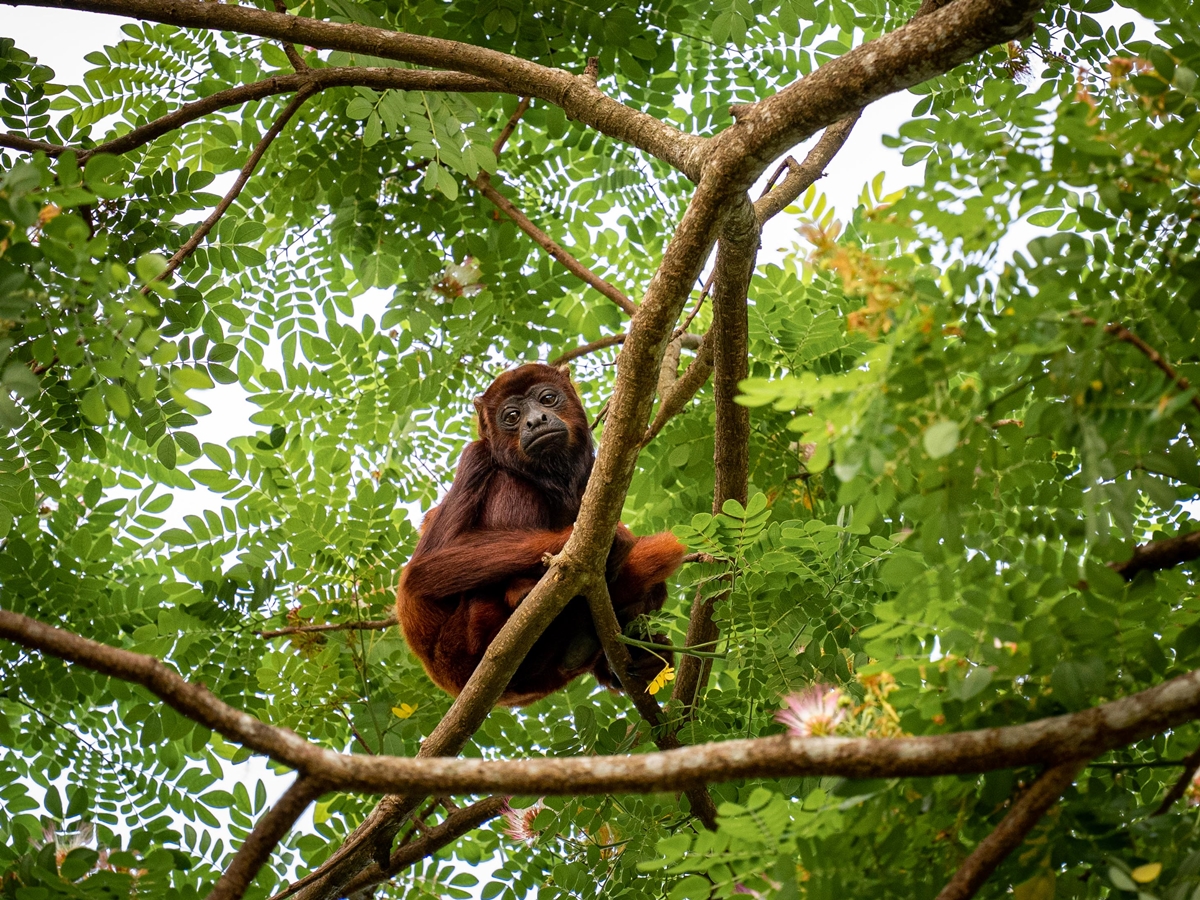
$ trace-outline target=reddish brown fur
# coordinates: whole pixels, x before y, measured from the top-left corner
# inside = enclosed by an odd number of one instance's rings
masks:
[[[463,451],[451,489],[441,504],[427,513],[418,544],[401,577],[397,608],[401,629],[432,680],[453,696],[459,693],[511,613],[544,574],[543,555],[560,552],[570,535],[594,459],[588,418],[566,372],[534,363],[502,374],[476,402],[480,437]],[[547,629],[517,671],[499,703],[522,706],[554,692],[579,675],[590,672],[607,687],[617,686],[597,641],[585,599],[576,596]],[[621,624],[661,608],[666,598],[665,581],[681,564],[684,549],[669,532],[640,538],[620,524],[609,555],[606,580]],[[507,397],[521,395],[539,385],[550,385],[559,392],[560,406],[554,412],[567,427],[566,444],[532,458],[523,452],[516,435],[498,426],[497,417]],[[664,665],[657,655],[632,647],[634,667],[643,677],[652,677]]]

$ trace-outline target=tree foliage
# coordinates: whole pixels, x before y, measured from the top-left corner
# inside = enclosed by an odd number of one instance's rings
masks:
[[[0,607],[159,660],[228,704],[337,752],[411,757],[450,708],[392,627],[258,634],[306,625],[370,623],[390,616],[398,574],[471,431],[471,400],[502,369],[626,331],[627,316],[555,261],[479,191],[493,185],[562,246],[630,298],[645,294],[696,187],[678,168],[535,99],[497,155],[492,145],[519,105],[515,94],[338,86],[307,97],[209,235],[170,275],[167,261],[220,199],[291,97],[280,91],[182,123],[158,139],[112,154],[103,143],[221,91],[317,68],[412,68],[382,57],[144,21],[93,54],[83,83],[66,85],[9,39],[0,40],[0,252]],[[638,532],[670,528],[707,561],[687,565],[653,627],[686,646],[692,596],[712,600],[719,641],[705,646],[696,710],[666,702],[663,716],[685,745],[779,734],[782,698],[818,684],[843,696],[836,733],[880,739],[1016,725],[1128,696],[1200,666],[1200,600],[1187,562],[1121,577],[1135,546],[1196,529],[1200,282],[1199,22],[1190,7],[1153,0],[1089,1],[1041,9],[1033,30],[888,100],[914,106],[892,143],[909,163],[925,161],[924,183],[893,194],[876,178],[843,223],[814,185],[791,205],[801,238],[779,263],[759,264],[748,291],[748,493],[714,503],[714,398],[706,384],[641,452],[621,517]],[[1038,773],[1031,766],[976,775],[881,779],[765,778],[710,785],[720,827],[708,832],[675,793],[511,798],[514,812],[435,849],[382,888],[384,896],[517,897],[933,897]],[[264,783],[212,786],[251,754],[133,684],[0,641],[0,894],[18,898],[204,895],[268,806]],[[296,15],[452,39],[582,75],[593,56],[604,92],[688,134],[715,136],[734,126],[729,106],[754,102],[911,19],[914,3],[794,0],[716,3],[304,0]],[[1196,814],[1186,801],[1151,816],[1200,738],[1190,723],[1096,758],[982,890],[1023,899],[1200,896]],[[629,701],[585,679],[525,710],[494,709],[463,751],[485,759],[652,753],[656,734]],[[373,796],[333,791],[315,803],[312,827],[287,836],[246,895],[263,898],[321,865],[376,803]],[[614,391],[616,345],[576,359],[573,378],[594,415]],[[204,432],[238,396],[253,404],[252,430],[221,444]],[[706,301],[688,327],[705,335],[714,318]],[[853,141],[828,167],[853,172]],[[1150,21],[1154,38],[1135,38],[1134,15]]]

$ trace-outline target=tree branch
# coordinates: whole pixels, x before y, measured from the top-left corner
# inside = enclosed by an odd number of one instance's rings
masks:
[[[875,100],[938,76],[993,46],[1029,33],[1041,0],[957,0],[930,12],[923,8],[922,14],[894,31],[859,46],[834,59],[770,97],[737,109],[735,124],[712,139],[704,165],[722,173],[732,190],[747,191],[772,161],[825,126],[846,118]]]
[[[641,716],[652,728],[654,741],[659,750],[673,750],[681,746],[675,732],[665,729],[661,710],[653,695],[649,693],[646,682],[630,669],[631,658],[626,646],[621,640],[622,633],[605,583],[598,578],[587,592],[587,598],[595,626],[609,664],[625,692]],[[716,807],[706,787],[702,785],[685,790],[692,811],[709,830],[716,830]]]
[[[573,274],[611,300],[631,317],[637,312],[637,305],[616,287],[591,271],[537,226],[494,187],[485,172],[471,182],[482,194],[506,215],[525,233]]]
[[[1175,764],[1183,766],[1183,772],[1164,797],[1159,806],[1152,815],[1159,816],[1166,814],[1177,800],[1184,796],[1187,790],[1191,785],[1198,769],[1200,769],[1200,747],[1198,747],[1183,760]]]
[[[0,638],[147,688],[179,713],[237,743],[323,782],[324,789],[381,793],[404,791],[429,795],[487,793],[559,795],[670,791],[735,779],[823,775],[863,778],[922,777],[973,773],[1034,764],[1055,765],[1064,758],[1090,758],[1200,718],[1200,670],[1195,670],[1148,689],[1077,713],[1041,719],[1018,725],[931,736],[888,738],[805,738],[786,735],[703,744],[653,754],[507,760],[349,755],[330,751],[305,741],[288,729],[273,727],[228,706],[202,686],[189,683],[157,659],[101,644],[0,608]],[[576,596],[585,586],[574,584]]]
[[[298,634],[366,630],[385,630],[398,624],[395,615],[379,620],[370,620],[285,627],[280,629],[254,632],[257,636],[266,639]]]
[[[75,148],[34,141],[12,134],[0,134],[0,145],[29,152],[40,150],[53,157],[74,149],[81,162],[99,153],[123,154],[146,144],[189,123],[219,110],[272,96],[295,92],[308,85],[317,91],[338,87],[359,86],[380,90],[417,90],[467,92],[504,92],[504,87],[496,82],[454,72],[415,70],[382,67],[332,67],[323,69],[310,69],[290,75],[281,75],[217,92],[201,99],[184,104],[177,110],[91,148]]]
[[[0,133],[0,146],[23,152],[33,152],[42,151],[51,156],[56,156],[71,148],[52,144],[42,141],[30,139],[8,132]]]
[[[1021,843],[1042,817],[1057,801],[1087,762],[1083,759],[1073,759],[1050,767],[1016,801],[1000,824],[983,840],[960,866],[952,878],[937,896],[936,900],[970,900],[996,869]]]
[[[207,900],[240,900],[279,842],[294,825],[310,804],[324,792],[322,784],[316,779],[301,774],[292,784],[280,799],[256,824],[208,895]]]
[[[542,99],[561,107],[570,119],[577,120],[609,136],[639,147],[696,180],[700,174],[699,152],[706,140],[686,134],[650,115],[624,105],[603,93],[588,79],[504,53],[464,43],[354,24],[329,22],[233,4],[211,3],[200,0],[3,0],[7,5],[64,8],[118,15],[179,26],[240,33],[315,47],[380,57],[432,68],[461,72],[500,83],[506,92]]]
[[[1183,392],[1187,392],[1191,387],[1189,380],[1178,373],[1158,351],[1120,323],[1113,322],[1103,326],[1104,331],[1118,340],[1132,345],[1145,355],[1175,385]],[[1099,324],[1094,318],[1078,313],[1072,313],[1082,324],[1094,327]],[[1190,401],[1195,410],[1200,411],[1200,395],[1193,395]]]
[[[498,158],[503,148],[514,131],[520,119],[529,108],[532,100],[528,97],[522,97],[516,108],[494,143],[492,148],[494,155]]]
[[[824,169],[844,145],[861,114],[861,109],[837,123],[828,127],[818,142],[806,156],[802,164],[789,157],[787,161],[788,176],[777,186],[769,185],[760,198],[753,204],[760,227],[793,202],[818,179],[824,175]]]
[[[441,823],[423,832],[421,836],[399,848],[391,854],[386,873],[376,865],[361,873],[347,884],[343,890],[346,896],[352,896],[397,875],[402,870],[429,856],[502,813],[508,799],[503,796],[493,796],[477,802],[467,807],[451,811]],[[281,900],[285,895],[281,894],[271,900]]]
[[[1111,562],[1107,565],[1128,581],[1132,581],[1140,572],[1165,570],[1180,564],[1200,558],[1200,531],[1194,531],[1179,536],[1152,541],[1136,546],[1130,559],[1122,562]]]
[[[284,40],[281,45],[285,55],[295,71],[299,72],[310,68],[296,49],[294,44]],[[288,10],[284,0],[274,0],[274,5],[276,12],[283,14],[287,14]]]
[[[670,419],[681,411],[692,399],[708,379],[713,369],[713,342],[710,331],[703,336],[699,345],[696,356],[683,374],[677,378],[669,391],[662,396],[654,420],[642,436],[641,443],[643,447],[655,438]]]
[[[153,281],[160,281],[178,269],[179,265],[191,255],[220,219],[245,186],[264,154],[287,123],[313,92],[312,88],[306,86],[301,88],[256,145],[234,183],[213,211],[168,261],[166,267]],[[150,283],[142,288],[141,293],[146,294],[150,289]]]
[[[714,268],[713,323],[710,333],[714,352],[714,395],[715,409],[713,514],[718,514],[727,500],[733,499],[743,504],[747,501],[748,477],[749,410],[735,402],[740,383],[748,376],[748,332],[747,301],[749,285],[755,266],[762,231],[755,210],[747,195],[742,195],[725,220],[720,236]],[[672,694],[672,703],[680,706],[683,720],[690,718],[711,669],[711,660],[686,655],[680,663]],[[706,598],[698,591],[692,605],[685,644],[689,646],[712,644],[719,635],[712,615],[717,602],[728,597],[728,592]]]

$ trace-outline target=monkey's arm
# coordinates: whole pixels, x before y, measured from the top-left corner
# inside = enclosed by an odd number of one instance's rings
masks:
[[[454,595],[488,585],[497,584],[540,564],[545,555],[559,553],[573,530],[569,527],[558,531],[542,530],[508,532],[496,531],[474,531],[460,534],[449,547],[415,555],[406,567],[402,579],[402,589],[406,594],[433,599]]]

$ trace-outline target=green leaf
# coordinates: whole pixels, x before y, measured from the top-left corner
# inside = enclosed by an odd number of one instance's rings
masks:
[[[948,420],[939,420],[931,425],[925,430],[922,440],[923,445],[927,454],[934,459],[944,458],[954,452],[957,447],[960,435],[958,424]]]

